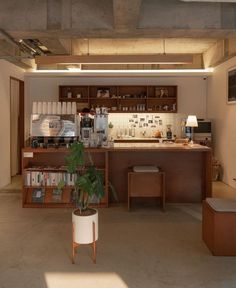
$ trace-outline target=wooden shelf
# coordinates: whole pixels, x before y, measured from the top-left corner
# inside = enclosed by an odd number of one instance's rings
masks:
[[[96,105],[103,105],[110,108],[109,113],[148,113],[146,112],[155,113],[177,113],[177,86],[173,85],[155,85],[150,86],[144,85],[116,85],[118,86],[110,85],[77,86],[75,85],[69,85],[65,86],[59,86],[59,101],[69,101],[67,102],[75,101],[79,106],[79,103],[83,104],[87,103],[88,108],[94,107]],[[139,104],[145,104],[146,108],[144,111],[137,111],[129,110],[131,105],[137,105]],[[100,89],[109,91],[109,98],[101,98],[97,97],[98,90],[102,90]],[[128,109],[127,111],[122,109],[116,110],[111,110],[111,107],[117,107],[117,109],[121,106],[120,105]],[[78,106],[77,108],[80,112],[82,108]],[[81,98],[76,97],[80,93]],[[68,93],[72,98],[67,97]],[[160,109],[155,109],[160,107],[159,106],[164,108]],[[151,111],[147,108],[152,108],[152,111]],[[117,97],[112,97],[115,95]]]
[[[75,208],[75,203],[73,203],[72,194],[74,187],[73,185],[67,185],[61,189],[62,191],[61,195],[57,195],[53,195],[53,190],[58,188],[57,185],[44,185],[40,186],[36,185],[25,185],[26,176],[28,172],[63,173],[68,173],[64,168],[66,161],[65,159],[69,152],[69,149],[65,148],[56,149],[52,148],[45,149],[41,148],[33,149],[35,148],[24,148],[22,152],[22,169],[23,173],[22,204],[23,207],[50,208],[58,207],[56,208],[68,207]],[[90,153],[94,163],[97,169],[104,172],[104,182],[105,196],[101,200],[99,204],[94,204],[90,207],[108,207],[108,153],[106,149],[88,148],[85,153]],[[33,152],[31,157],[24,157],[24,152]],[[34,193],[38,191],[42,193],[38,198]],[[48,167],[39,167],[47,164]],[[37,198],[39,202],[33,201]],[[59,168],[63,165],[63,169]],[[85,169],[77,169],[79,171]],[[57,200],[57,196],[58,196],[59,200]]]

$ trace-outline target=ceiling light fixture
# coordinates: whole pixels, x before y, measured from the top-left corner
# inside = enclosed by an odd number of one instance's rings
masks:
[[[158,74],[193,74],[200,75],[202,74],[206,75],[210,74],[215,70],[212,68],[208,68],[204,69],[170,69],[140,70],[81,70],[77,71],[73,70],[31,70],[33,71],[28,73],[31,74],[36,74],[34,73],[41,74],[72,74],[85,75],[94,74],[99,75],[122,74],[126,75],[127,74],[138,74],[142,75],[148,74],[153,75]]]

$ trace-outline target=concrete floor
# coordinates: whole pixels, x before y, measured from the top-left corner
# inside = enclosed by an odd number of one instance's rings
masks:
[[[97,265],[93,264],[91,258],[91,248],[87,246],[79,247],[75,265],[71,265],[71,209],[21,209],[21,195],[17,192],[8,193],[9,190],[1,190],[0,198],[0,288],[13,288],[11,287],[24,288],[66,288],[89,288],[94,287],[111,288],[137,288],[141,287],[158,288],[202,288],[236,288],[236,257],[213,257],[201,239],[201,204],[167,205],[167,212],[163,213],[157,208],[134,209],[131,213],[127,212],[126,207],[116,207],[99,210],[100,232],[98,246]],[[235,197],[236,191],[219,182],[214,184],[214,193],[220,193],[223,198],[225,192],[227,197]]]

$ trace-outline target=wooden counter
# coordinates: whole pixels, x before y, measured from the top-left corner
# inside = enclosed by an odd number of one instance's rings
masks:
[[[127,198],[127,175],[128,167],[136,165],[156,165],[162,168],[166,175],[166,202],[200,202],[207,197],[211,197],[212,191],[211,168],[211,149],[200,145],[184,146],[181,144],[166,144],[144,143],[117,143],[113,149],[109,149],[109,178],[110,180],[118,191],[120,201],[124,202]]]
[[[200,202],[207,197],[211,197],[212,190],[211,169],[211,149],[200,145],[184,146],[180,144],[139,143],[115,143],[114,147],[110,148],[86,148],[85,152],[92,152],[92,157],[95,158],[96,165],[105,167],[107,176],[116,189],[118,196],[120,202],[127,202],[127,187],[128,189],[127,176],[129,167],[136,165],[156,165],[162,168],[166,176],[166,201],[175,203],[178,202]],[[23,148],[23,169],[27,168],[31,162],[41,165],[65,165],[64,159],[66,154],[68,153],[68,149],[64,148],[55,149],[51,148],[46,149],[40,148]],[[39,160],[36,159],[33,161],[29,158],[24,157],[24,152],[32,152],[36,153]]]

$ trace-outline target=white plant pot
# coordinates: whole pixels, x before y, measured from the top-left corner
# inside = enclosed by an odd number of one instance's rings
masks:
[[[73,241],[76,243],[81,244],[88,244],[93,243],[94,239],[93,238],[93,223],[95,223],[95,241],[99,240],[98,239],[98,212],[96,209],[92,209],[96,211],[96,213],[92,215],[86,216],[75,215],[73,210],[72,215],[72,221],[74,229],[74,237]]]

